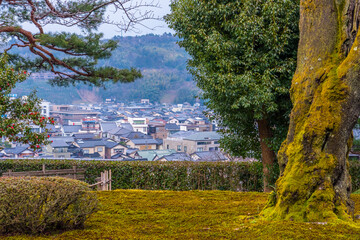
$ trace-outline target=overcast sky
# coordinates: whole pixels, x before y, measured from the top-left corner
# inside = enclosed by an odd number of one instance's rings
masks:
[[[149,34],[151,33],[160,35],[164,33],[174,33],[174,31],[168,28],[166,23],[164,21],[154,20],[147,20],[141,23],[149,28],[147,28],[137,24],[137,31],[131,31],[125,32],[120,30],[114,26],[110,25],[102,25],[98,30],[104,34],[104,38],[108,39],[116,35],[121,36],[132,36]],[[170,9],[169,5],[171,0],[154,0],[154,4],[158,3],[158,8],[143,8],[142,11],[151,9],[153,11],[154,17],[159,18],[163,18],[164,15],[170,13]],[[56,25],[49,25],[45,27],[45,31],[51,31],[49,32],[60,31],[64,31],[80,33],[80,30],[76,28],[71,28],[71,29]],[[23,27],[28,30],[34,32],[39,31],[35,27],[29,24],[23,24]],[[110,19],[114,19],[121,18],[121,13],[111,14],[111,11],[106,11],[109,13]],[[140,2],[141,4],[141,0],[131,0],[133,3]],[[148,2],[152,0],[143,0]]]

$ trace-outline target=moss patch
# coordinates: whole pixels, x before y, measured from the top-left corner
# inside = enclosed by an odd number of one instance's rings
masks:
[[[107,192],[97,192],[101,205],[99,211],[87,220],[85,229],[65,232],[54,235],[33,237],[25,235],[8,237],[5,239],[62,239],[66,240],[79,239],[359,239],[360,231],[360,221],[352,225],[344,224],[333,224],[299,223],[287,221],[266,221],[258,220],[257,215],[265,205],[268,195],[263,193],[243,193],[224,191],[154,191],[132,190],[118,190]],[[360,214],[360,195],[351,195],[356,204],[356,214]]]

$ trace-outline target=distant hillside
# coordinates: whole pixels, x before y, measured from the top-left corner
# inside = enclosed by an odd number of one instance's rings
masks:
[[[82,84],[75,87],[62,88],[58,87],[51,87],[46,80],[34,80],[30,78],[17,86],[14,92],[20,95],[27,95],[31,90],[36,89],[39,97],[43,98],[56,103],[91,102],[96,102],[101,101],[106,98],[115,98],[119,101],[127,102],[130,101],[136,101],[142,98],[148,98],[153,102],[163,102],[180,103],[186,101],[192,103],[195,101],[194,96],[198,91],[191,77],[186,70],[186,62],[189,57],[184,49],[179,48],[176,43],[178,39],[170,34],[160,35],[148,35],[133,37],[114,37],[113,39],[119,42],[118,47],[113,53],[111,58],[100,62],[101,66],[112,66],[120,68],[126,68],[135,67],[141,70],[144,77],[132,83],[126,84],[106,84],[106,91],[102,88],[93,88]],[[15,50],[25,56],[31,56],[25,51]]]

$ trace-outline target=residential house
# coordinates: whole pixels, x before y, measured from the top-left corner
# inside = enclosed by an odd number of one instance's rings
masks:
[[[128,122],[130,123],[134,130],[134,131],[139,132],[146,134],[148,133],[148,127],[147,118],[128,118]]]
[[[173,153],[169,155],[166,155],[158,159],[158,161],[164,161],[162,162],[167,161],[190,161],[192,160],[190,156],[189,155],[189,154],[182,152],[175,152],[177,153]]]
[[[126,142],[127,146],[130,148],[137,148],[140,150],[156,150],[158,145],[159,145],[158,141],[154,139],[140,138],[136,139],[131,139]]]
[[[78,134],[80,131],[82,127],[81,125],[63,125],[61,128],[62,135],[65,136],[73,136],[74,134]]]
[[[43,146],[43,150],[44,154],[52,156],[55,158],[70,158],[71,156],[71,152],[68,151],[69,147],[69,145],[73,143],[74,142],[74,138],[70,137],[53,137],[48,139],[51,141],[53,141],[52,142],[44,147]]]
[[[180,126],[174,123],[168,123],[165,125],[165,129],[167,132],[167,136],[168,136],[175,133],[180,131]]]
[[[13,148],[5,148],[1,151],[5,156],[13,158],[33,157],[34,157],[35,153],[32,149],[30,149],[29,145],[23,145],[21,146],[16,146]]]
[[[192,160],[195,161],[208,161],[212,162],[215,161],[227,161],[229,160],[222,152],[218,151],[203,151],[201,152],[197,152],[193,153],[190,155]]]
[[[178,152],[185,152],[189,154],[196,152],[207,151],[215,151],[220,150],[220,145],[218,141],[220,140],[220,135],[216,132],[190,132],[192,131],[186,132],[182,131],[171,135],[167,138],[163,140],[163,145],[164,149],[174,149]]]
[[[125,146],[117,142],[109,141],[105,141],[105,158],[108,159],[113,159],[113,156],[121,154],[122,155],[126,155],[126,150],[129,149]]]
[[[106,143],[105,142],[103,139],[87,139],[85,140],[78,140],[77,143],[79,147],[83,150],[84,157],[90,157],[105,158]]]
[[[152,136],[155,139],[162,139],[166,138],[168,133],[167,132],[165,126],[166,124],[162,122],[150,122],[149,125],[149,132],[148,134]]]
[[[138,154],[143,158],[145,158],[149,161],[155,161],[163,157],[171,154],[176,153],[176,151],[172,149],[168,149],[170,150],[146,150],[138,151]]]

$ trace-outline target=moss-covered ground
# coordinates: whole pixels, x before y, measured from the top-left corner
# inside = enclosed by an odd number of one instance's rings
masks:
[[[0,239],[62,239],[66,240],[79,239],[360,239],[360,219],[354,225],[339,224],[303,223],[276,221],[269,222],[254,218],[263,208],[267,200],[267,194],[254,192],[246,193],[223,191],[154,191],[132,190],[116,190],[105,192],[98,192],[101,205],[98,212],[92,215],[86,222],[85,229],[40,236],[0,236]],[[360,213],[360,195],[353,194],[352,198],[356,204],[356,215]]]

